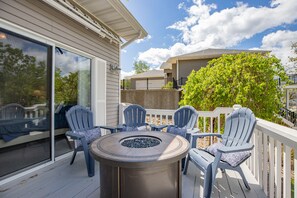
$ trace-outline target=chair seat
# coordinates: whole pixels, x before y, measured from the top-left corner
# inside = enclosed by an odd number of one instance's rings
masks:
[[[191,148],[188,155],[191,160],[195,162],[194,164],[201,170],[204,172],[208,169],[208,167],[212,164],[214,160],[214,156],[203,150],[202,149],[193,148]]]

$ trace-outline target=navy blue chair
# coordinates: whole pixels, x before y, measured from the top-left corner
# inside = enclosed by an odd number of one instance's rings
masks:
[[[110,127],[102,126],[94,126],[93,121],[93,113],[89,110],[84,107],[77,105],[72,107],[66,112],[66,118],[68,123],[71,130],[66,132],[66,135],[75,140],[75,145],[73,155],[71,160],[70,165],[72,165],[75,159],[76,155],[77,152],[82,151],[84,152],[85,160],[87,166],[88,176],[90,177],[94,176],[94,165],[95,163],[93,157],[90,155],[89,150],[89,144],[95,139],[100,137],[101,136],[101,132],[100,128],[108,129],[109,130],[114,131],[114,128]]]
[[[152,125],[151,127],[153,131],[161,131],[162,129],[167,127],[167,128],[166,132],[174,134],[183,136],[185,138],[190,142],[191,134],[193,134],[199,132],[199,129],[195,127],[197,123],[198,115],[197,111],[191,106],[183,106],[176,111],[173,116],[174,124],[172,125],[158,125],[160,126]]]
[[[253,113],[250,109],[246,108],[241,108],[236,110],[231,114],[227,118],[225,124],[224,134],[208,133],[198,133],[192,135],[192,147],[189,152],[186,161],[184,170],[183,174],[187,174],[188,165],[190,161],[198,167],[204,174],[204,193],[203,197],[211,197],[212,187],[215,182],[215,180],[218,167],[223,170],[228,169],[236,171],[240,174],[247,189],[250,189],[249,185],[246,179],[240,166],[251,154],[251,150],[255,147],[251,144],[249,142],[255,127],[256,123],[256,119]],[[214,136],[220,138],[222,141],[214,144],[205,149],[200,149],[196,148],[197,144],[197,138],[209,137]]]
[[[125,124],[119,125],[118,125],[117,129],[119,132],[126,131],[137,131],[141,129],[143,129],[145,130],[148,125],[148,123],[146,123],[146,111],[142,106],[135,104],[131,105],[130,105],[124,110],[123,115],[124,113]]]

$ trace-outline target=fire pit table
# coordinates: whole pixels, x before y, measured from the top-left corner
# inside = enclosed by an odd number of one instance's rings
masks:
[[[95,141],[91,145],[91,153],[95,160],[100,161],[100,198],[176,198],[181,197],[181,187],[182,183],[181,170],[181,159],[185,157],[189,148],[189,144],[187,140],[180,136],[176,136],[168,133],[158,132],[144,132],[139,131],[135,132],[121,132],[103,136]]]

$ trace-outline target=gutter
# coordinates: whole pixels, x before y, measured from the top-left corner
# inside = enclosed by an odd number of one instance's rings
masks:
[[[121,49],[123,49],[130,44],[136,40],[141,37],[142,34],[140,30],[138,34],[139,35],[137,35],[131,39],[127,41],[121,45]]]

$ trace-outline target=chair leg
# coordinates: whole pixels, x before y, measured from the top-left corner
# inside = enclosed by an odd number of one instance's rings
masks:
[[[237,166],[235,170],[239,173],[242,178],[246,188],[249,190],[251,189],[248,183],[248,181],[247,181],[245,176],[240,166],[238,166],[238,168]]]
[[[71,165],[72,165],[75,159],[77,151],[75,148],[74,150],[70,164]]]
[[[188,170],[189,161],[190,161],[189,155],[186,156],[188,157],[186,157],[184,166],[183,170],[183,174],[186,175]]]
[[[88,175],[89,177],[93,177],[95,173],[95,167],[94,169],[95,165],[95,161],[91,155],[90,154],[89,152],[89,158],[88,167],[89,165],[88,170]]]
[[[81,138],[84,153],[85,157],[85,160],[87,168],[88,175],[89,177],[93,177],[94,175],[94,163],[95,163],[93,158],[91,156],[89,152],[89,148],[87,143],[86,142],[84,138],[82,140]]]
[[[211,196],[212,191],[212,187],[214,182],[212,178],[212,164],[209,164],[206,169],[204,173],[204,184],[203,197],[206,198],[210,198]]]

